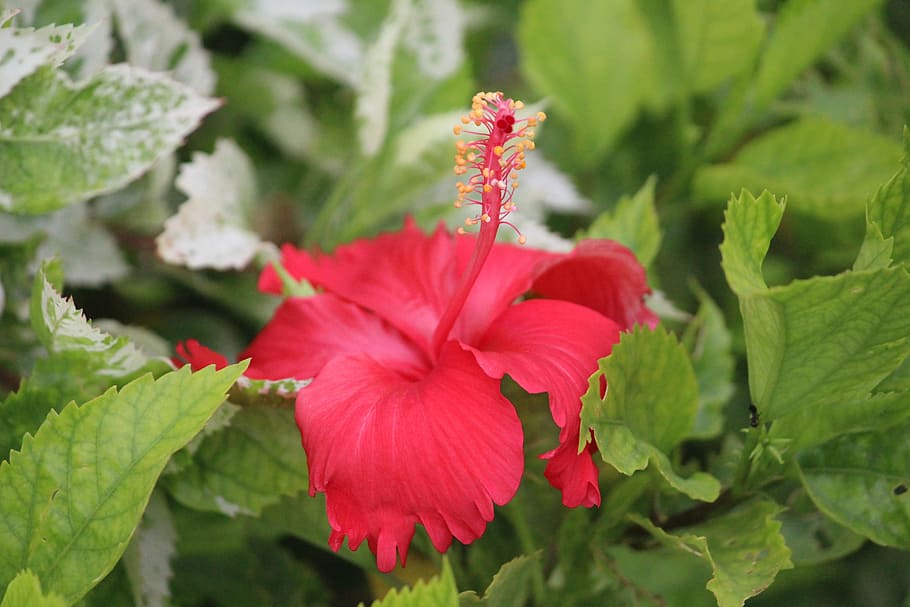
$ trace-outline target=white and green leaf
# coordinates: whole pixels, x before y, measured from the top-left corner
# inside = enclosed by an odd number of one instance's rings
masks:
[[[73,83],[65,73],[46,66],[20,82],[12,92],[0,100],[0,156],[6,159],[0,166],[0,208],[17,213],[44,213],[121,187],[147,170],[159,157],[174,150],[205,115],[218,107],[218,101],[201,97],[191,89],[168,78],[126,65],[115,65],[107,68],[87,82]]]
[[[222,270],[244,268],[264,246],[258,235],[251,229],[249,224],[257,197],[256,177],[251,161],[232,140],[223,139],[218,141],[212,154],[194,153],[192,162],[182,165],[176,181],[177,187],[189,197],[176,214],[165,221],[164,232],[156,238],[158,254],[169,263],[186,266],[192,269],[211,268]]]

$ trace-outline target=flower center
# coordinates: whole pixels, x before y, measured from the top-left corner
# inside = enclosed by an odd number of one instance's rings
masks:
[[[534,149],[534,127],[547,116],[542,112],[533,117],[516,119],[515,111],[524,107],[522,102],[504,98],[501,92],[489,93],[481,92],[472,97],[472,111],[460,119],[462,124],[454,127],[454,134],[474,136],[474,140],[456,141],[455,175],[471,174],[466,181],[457,183],[458,195],[454,204],[457,208],[466,204],[479,207],[477,214],[466,219],[466,226],[480,225],[477,241],[470,261],[433,335],[433,353],[438,356],[493,246],[499,225],[507,225],[519,234],[519,243],[524,244],[525,238],[515,226],[505,219],[517,207],[513,201],[514,192],[518,188],[517,173],[525,167],[525,152]],[[463,234],[465,228],[459,228],[458,233]]]

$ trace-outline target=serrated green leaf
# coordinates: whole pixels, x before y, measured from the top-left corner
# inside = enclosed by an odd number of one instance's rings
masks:
[[[755,95],[757,105],[764,106],[776,97],[804,70],[811,65],[840,38],[856,25],[871,11],[882,4],[882,0],[856,0],[846,3],[836,0],[791,0],[783,5],[777,16],[776,21],[767,41],[755,79]]]
[[[821,441],[840,431],[855,430],[857,424],[877,423],[892,424],[909,414],[903,393],[871,395],[874,389],[910,355],[910,276],[901,268],[882,268],[795,281],[782,287],[766,288],[760,269],[771,238],[784,209],[768,192],[756,199],[746,191],[728,205],[724,227],[725,239],[721,246],[722,264],[731,287],[739,296],[744,325],[752,401],[766,421],[780,420],[771,431],[775,438],[794,438],[799,448]]]
[[[910,263],[910,130],[904,129],[904,153],[899,170],[884,185],[879,188],[867,206],[867,240],[869,239],[868,228],[872,225],[879,230],[883,239],[887,243],[893,239],[893,249],[889,253],[897,263]],[[879,234],[873,231],[873,238]],[[868,245],[864,241],[863,250]],[[878,247],[883,248],[885,244]]]
[[[602,459],[627,476],[653,462],[657,470],[672,486],[696,499],[712,501],[719,495],[720,485],[711,475],[697,473],[686,479],[675,473],[665,453],[677,445],[692,429],[698,405],[697,381],[687,353],[671,334],[659,327],[653,330],[637,327],[630,333],[624,333],[610,355],[599,361],[600,371],[590,377],[588,390],[582,398],[583,406],[581,416],[582,427],[593,429]],[[606,378],[608,388],[605,397],[601,398],[600,381],[602,376]],[[588,438],[588,432],[581,432],[579,448],[583,448]]]
[[[652,45],[648,29],[635,2],[628,0],[606,2],[533,0],[523,5],[518,26],[518,37],[522,71],[538,92],[550,98],[556,111],[572,125],[576,139],[576,160],[584,164],[594,164],[633,120],[642,101],[650,93],[651,83],[644,75],[651,73]]]
[[[910,548],[910,493],[906,492],[910,484],[910,424],[905,423],[882,431],[847,434],[800,453],[797,460],[802,481],[808,493],[819,509],[842,525],[880,544],[906,549]]]
[[[192,460],[176,474],[166,477],[165,482],[171,494],[180,502],[195,509],[221,512],[229,516],[240,514],[258,515],[264,507],[278,502],[282,496],[296,494],[308,486],[306,457],[300,441],[300,435],[295,423],[292,410],[263,407],[247,407],[239,410],[231,419],[230,424],[206,437],[192,456]]]
[[[859,216],[868,197],[889,177],[891,168],[900,156],[900,146],[893,141],[870,131],[834,123],[825,118],[805,118],[767,132],[744,145],[730,162],[704,167],[697,173],[693,187],[698,197],[707,200],[722,200],[741,188],[756,191],[765,188],[787,196],[789,206],[801,212],[831,218]]]
[[[17,213],[42,213],[119,188],[148,169],[157,158],[175,149],[204,116],[218,106],[218,101],[201,97],[187,87],[156,74],[125,65],[115,65],[107,68],[87,82],[75,84],[62,72],[45,66],[20,82],[12,92],[0,100],[0,155],[7,160],[0,165],[0,208]]]
[[[781,524],[774,518],[782,509],[776,504],[766,500],[756,499],[702,525],[682,529],[684,533],[674,534],[667,533],[646,519],[637,515],[630,515],[631,519],[644,528],[664,544],[705,560],[711,565],[714,575],[706,586],[715,595],[719,607],[741,607],[747,598],[757,595],[770,585],[780,570],[791,568],[790,553],[780,532]]]
[[[45,595],[42,590],[38,576],[26,569],[17,574],[7,587],[0,607],[66,607],[67,603],[60,597],[53,593]]]
[[[215,372],[212,367],[191,375],[188,367],[154,380],[147,374],[117,391],[113,389],[81,406],[71,403],[59,413],[51,412],[34,437],[26,436],[21,449],[0,465],[0,501],[3,511],[0,521],[0,585],[6,585],[20,569],[28,567],[37,573],[48,587],[72,604],[109,572],[122,554],[140,518],[155,483],[168,458],[194,436],[223,399],[228,388],[245,369],[244,363]]]
[[[540,562],[539,554],[520,556],[504,564],[494,576],[481,599],[473,592],[462,593],[459,598],[461,607],[468,605],[480,605],[484,607],[524,607],[530,590],[531,579],[534,575],[534,569],[540,567]]]
[[[173,576],[172,562],[177,552],[177,535],[166,499],[161,492],[153,492],[141,521],[122,559],[132,588],[135,605],[142,607],[163,607],[168,604],[171,596],[170,581]]]
[[[156,238],[157,253],[168,263],[187,266],[191,269],[211,268],[221,270],[245,268],[262,247],[262,242],[250,226],[252,210],[257,200],[257,189],[254,169],[247,155],[232,140],[220,139],[216,143],[214,152],[210,155],[194,152],[192,162],[182,165],[175,185],[189,198],[181,206],[176,214],[165,221],[164,232]]]
[[[191,87],[204,96],[214,93],[216,80],[207,51],[203,48],[200,36],[175,15],[172,7],[157,0],[114,0],[112,4],[125,50],[128,63],[157,72],[169,72],[175,80]]]
[[[58,66],[67,58],[72,55],[91,33],[94,27],[66,25],[51,25],[39,29],[10,27],[0,28],[0,97],[5,96],[23,79],[35,72],[42,66]]]
[[[894,246],[894,237],[885,238],[878,224],[870,221],[867,209],[866,234],[852,269],[856,271],[871,270],[886,268],[891,265]]]
[[[750,67],[757,52],[764,33],[764,22],[755,9],[754,0],[674,0],[673,8],[678,24],[678,37],[681,46],[682,62],[686,82],[692,92],[705,92],[710,90],[728,78]]]
[[[428,582],[422,580],[412,587],[406,587],[400,590],[396,589],[391,590],[383,599],[374,601],[370,607],[458,607],[459,602],[457,589],[452,571],[447,559],[443,559],[442,571],[439,576],[434,577]],[[364,603],[359,604],[363,607]]]
[[[684,340],[690,350],[693,369],[698,383],[699,403],[693,428],[688,436],[694,438],[711,438],[720,434],[723,426],[723,410],[734,391],[733,377],[735,362],[731,349],[732,339],[724,319],[723,313],[703,289],[697,288],[696,294],[700,302],[699,310],[687,328]]]
[[[660,249],[661,237],[657,213],[654,203],[654,191],[656,180],[652,175],[633,197],[624,196],[617,203],[615,209],[601,214],[594,220],[584,236],[588,238],[605,238],[618,241],[633,251],[641,264],[648,268]]]

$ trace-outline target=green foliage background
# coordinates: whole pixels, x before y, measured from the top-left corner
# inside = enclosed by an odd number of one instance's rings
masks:
[[[527,605],[910,605],[910,274],[910,3],[905,0],[330,0],[307,2],[252,0],[6,0],[0,18],[0,606],[335,605],[521,607]],[[420,530],[406,568],[380,576],[367,549],[330,553],[323,499],[307,497],[307,468],[288,397],[307,382],[237,382],[244,364],[192,373],[168,364],[175,342],[192,337],[232,358],[268,320],[278,300],[256,293],[255,280],[283,242],[325,248],[399,227],[407,214],[425,228],[464,220],[452,207],[453,126],[476,90],[498,90],[548,113],[519,193],[519,223],[532,246],[567,249],[579,238],[613,238],[632,248],[648,271],[663,327],[627,333],[591,379],[581,418],[598,441],[604,504],[596,510],[565,510],[534,455],[554,446],[546,402],[503,380],[526,428],[527,471],[518,494],[475,543],[438,555]],[[306,297],[313,289],[287,279],[286,293]]]

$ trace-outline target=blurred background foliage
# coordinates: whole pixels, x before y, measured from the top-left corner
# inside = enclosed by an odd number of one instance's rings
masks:
[[[574,0],[311,0],[84,0],[6,1],[23,25],[100,22],[90,44],[64,66],[76,78],[93,72],[99,63],[124,61],[171,74],[223,103],[182,146],[124,189],[39,217],[0,216],[0,277],[4,302],[0,340],[0,396],[13,390],[30,370],[37,347],[24,315],[36,260],[56,253],[63,256],[67,293],[108,331],[127,333],[151,353],[166,355],[177,341],[192,337],[232,357],[268,319],[276,302],[254,292],[258,271],[271,257],[267,246],[241,271],[218,271],[209,260],[192,269],[163,262],[155,238],[190,193],[175,178],[196,151],[211,154],[220,140],[233,140],[252,167],[250,194],[235,219],[263,241],[324,248],[399,227],[407,214],[428,228],[443,220],[455,226],[464,217],[453,210],[452,127],[476,90],[499,90],[549,114],[521,183],[518,220],[531,245],[565,249],[582,229],[594,236],[637,191],[654,203],[662,238],[648,271],[669,325],[680,328],[707,292],[723,312],[736,361],[736,389],[722,397],[724,431],[734,432],[748,423],[744,352],[737,301],[725,283],[718,253],[725,202],[742,187],[788,197],[788,209],[764,268],[770,285],[849,268],[863,238],[865,202],[893,173],[902,154],[901,131],[910,118],[910,0]],[[327,554],[321,502],[286,497],[258,517],[232,519],[171,504],[179,545],[172,591],[188,605],[352,605],[398,579],[375,579],[366,550]],[[670,552],[639,552],[620,542],[608,519],[612,495],[600,511],[565,511],[542,477],[540,462],[529,455],[527,477],[513,506],[505,507],[476,545],[451,549],[459,588],[484,588],[501,563],[538,546],[547,567],[559,556],[566,605],[589,605],[611,596],[628,604],[713,605],[703,566]],[[910,605],[910,572],[904,552],[829,538],[820,524],[815,540],[843,547],[845,558],[784,570],[771,588],[748,605]],[[529,454],[540,451],[548,431],[545,407],[523,408]],[[93,594],[89,605],[123,604],[125,567],[119,567]],[[723,460],[719,433],[686,447],[685,459]],[[430,570],[433,555],[425,536],[414,540],[427,557],[413,556],[405,580]],[[587,581],[576,586],[570,569],[584,559]],[[593,573],[603,576],[600,588],[589,583]]]

